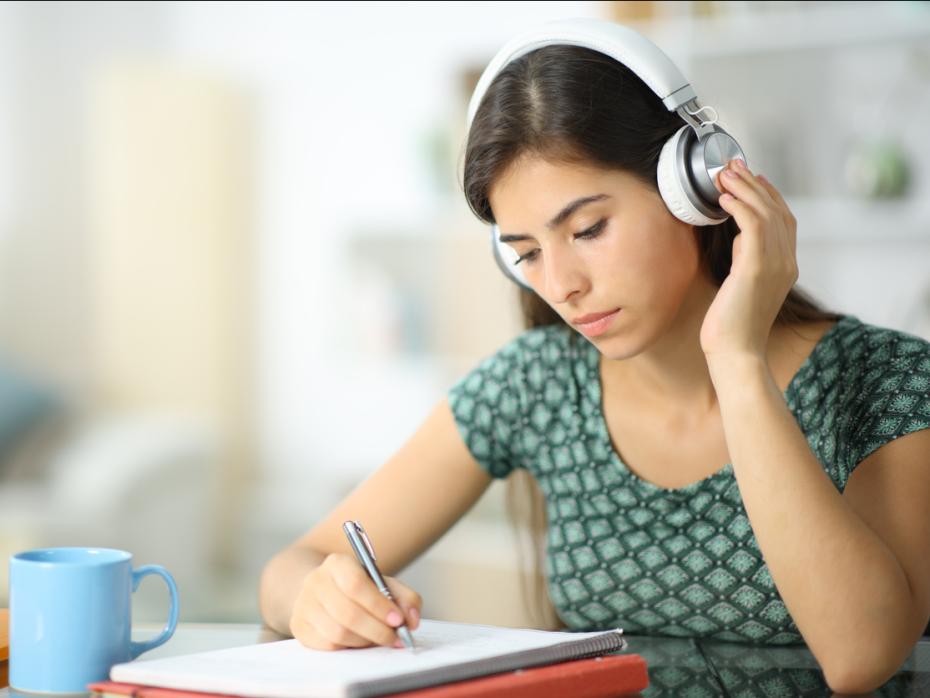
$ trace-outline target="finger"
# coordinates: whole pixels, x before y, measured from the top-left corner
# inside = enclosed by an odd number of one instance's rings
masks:
[[[757,178],[779,207],[783,210],[784,218],[791,236],[792,247],[796,240],[796,230],[797,222],[792,211],[783,197],[776,187],[766,178],[762,175],[758,175]]]
[[[302,645],[309,648],[319,650],[332,650],[339,649],[339,647],[321,637],[311,625],[301,618],[293,618],[290,623],[290,631],[293,637]]]
[[[368,575],[356,561],[348,558],[344,558],[334,562],[331,566],[330,574],[332,579],[342,592],[365,610],[372,616],[393,627],[400,625],[403,621],[401,608],[383,595]]]
[[[735,168],[728,168],[721,173],[721,180],[727,192],[732,194],[742,201],[748,203],[762,215],[768,215],[777,208],[775,203],[761,185],[755,181],[754,177],[749,173],[740,171]]]
[[[766,197],[768,192],[759,180],[760,175],[754,174],[745,162],[741,159],[735,159],[732,161],[734,170],[759,192],[761,196]]]
[[[363,616],[371,618],[357,607],[353,608],[354,604],[339,593],[333,594],[327,594],[322,587],[317,598],[319,606],[308,620],[323,638],[338,645],[346,647],[365,647],[375,644],[384,644],[359,629],[363,624],[359,619]],[[388,644],[393,644],[395,638],[391,638]],[[343,603],[339,603],[336,598],[342,599]]]
[[[763,175],[761,173],[755,177],[776,203],[785,208],[790,210],[786,201],[776,187]]]
[[[778,206],[782,214],[782,219],[785,229],[785,245],[786,251],[792,255],[796,254],[796,244],[797,222],[787,203],[774,185],[766,178],[760,174],[756,177]]]
[[[740,259],[751,258],[755,264],[760,264],[764,251],[764,241],[759,233],[760,227],[760,220],[757,212],[747,203],[728,193],[724,193],[720,199],[720,206],[734,218],[741,232],[737,237],[740,239]]]
[[[406,618],[409,629],[414,630],[419,626],[422,606],[422,598],[417,592],[395,579],[387,576],[386,581],[399,606],[400,606]]]
[[[370,646],[372,643],[359,636],[355,637],[337,624],[318,604],[313,604],[308,614],[292,619],[290,626],[293,636],[305,646],[315,649],[332,650],[348,647],[361,647]]]
[[[365,645],[372,643],[385,646],[393,646],[398,638],[394,629],[387,621],[379,619],[357,603],[353,597],[347,596],[345,592],[335,584],[327,584],[320,588],[318,598],[322,607],[337,624],[347,631],[366,640]],[[401,620],[399,612],[395,611],[399,625]],[[327,633],[326,637],[331,638]]]

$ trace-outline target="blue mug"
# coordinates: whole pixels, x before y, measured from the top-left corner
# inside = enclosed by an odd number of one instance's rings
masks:
[[[175,631],[178,614],[178,594],[174,579],[162,566],[148,565],[133,570],[131,553],[114,549],[73,547],[29,550],[10,557],[9,687],[23,691],[47,693],[73,693],[86,691],[89,683],[108,679],[110,668],[115,664],[129,661],[167,641]],[[157,637],[146,642],[131,642],[131,596],[143,578],[152,574],[160,575],[167,583],[170,594],[169,622]]]

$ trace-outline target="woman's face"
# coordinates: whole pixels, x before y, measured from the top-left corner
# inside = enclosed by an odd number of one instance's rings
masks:
[[[700,272],[698,247],[693,227],[673,217],[657,192],[628,173],[585,165],[550,162],[537,156],[525,156],[517,161],[495,182],[488,196],[502,238],[521,256],[520,265],[533,289],[571,326],[586,336],[606,357],[620,359],[639,354],[677,323],[687,322],[689,292],[709,283]]]

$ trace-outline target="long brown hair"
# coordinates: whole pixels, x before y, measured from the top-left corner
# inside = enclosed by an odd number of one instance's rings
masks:
[[[498,177],[520,156],[532,154],[554,162],[583,163],[628,172],[658,191],[656,168],[662,145],[685,123],[677,113],[668,111],[654,92],[630,69],[604,54],[580,46],[556,45],[535,50],[510,63],[493,81],[477,110],[468,134],[463,173],[463,188],[468,204],[477,217],[490,224],[495,222],[489,201],[489,190]],[[517,469],[508,481],[508,510],[519,533],[528,533],[532,569],[524,577],[527,601],[538,625],[547,628],[561,625],[546,595],[544,574],[546,514],[542,493],[528,472]],[[739,230],[732,217],[723,223],[696,229],[702,265],[718,287],[729,273],[732,261],[732,243]],[[796,287],[788,293],[775,323],[790,324],[836,319],[841,316],[825,310]],[[520,289],[520,302],[526,328],[565,322],[559,315],[536,293]]]

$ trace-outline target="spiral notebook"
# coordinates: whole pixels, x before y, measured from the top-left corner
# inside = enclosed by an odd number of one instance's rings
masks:
[[[413,650],[376,647],[328,652],[307,649],[294,639],[161,659],[137,661],[113,666],[110,676],[112,681],[254,698],[366,698],[428,687],[526,668],[597,656],[625,649],[626,643],[620,630],[591,633],[562,633],[424,620],[414,635],[418,648]]]

